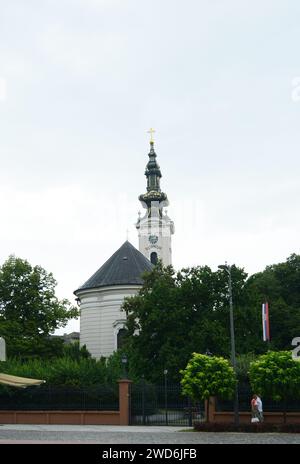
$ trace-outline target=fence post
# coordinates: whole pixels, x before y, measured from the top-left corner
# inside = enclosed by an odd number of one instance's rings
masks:
[[[167,377],[168,371],[166,368],[164,371],[165,380],[164,385],[165,404],[165,419],[167,427],[168,425],[168,399],[167,392],[168,394],[167,388],[168,386],[167,381]]]
[[[142,420],[144,426],[146,424],[145,409],[145,378],[143,374],[142,379]]]
[[[192,417],[192,406],[190,397],[188,397],[188,423],[191,428],[193,424]]]
[[[133,382],[127,379],[123,379],[118,381],[119,387],[119,409],[120,421],[120,425],[129,425],[130,423],[130,387],[132,383]]]

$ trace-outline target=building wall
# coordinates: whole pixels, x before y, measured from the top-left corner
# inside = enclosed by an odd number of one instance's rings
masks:
[[[134,296],[141,287],[138,285],[126,286],[114,286],[88,290],[78,291],[77,295],[80,299],[80,346],[85,345],[92,356],[98,359],[102,356],[106,357],[111,355],[115,351],[117,347],[116,343],[118,330],[123,327],[126,320],[126,313],[120,309],[125,297]]]

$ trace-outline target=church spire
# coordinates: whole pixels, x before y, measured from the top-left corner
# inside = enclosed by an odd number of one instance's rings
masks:
[[[149,160],[146,166],[145,173],[146,178],[147,176],[147,193],[140,195],[139,198],[140,201],[145,204],[148,209],[151,207],[152,202],[158,202],[162,205],[160,207],[168,205],[167,195],[161,191],[160,184],[160,180],[162,176],[159,165],[156,160],[157,156],[154,147],[154,141],[152,135],[153,129],[151,129],[151,136],[150,145]]]
[[[151,134],[150,145],[150,151],[148,155],[149,159],[146,166],[145,175],[147,179],[147,189],[146,193],[140,195],[139,199],[146,210],[144,217],[139,214],[138,220],[136,226],[139,236],[139,250],[155,265],[160,258],[165,266],[172,263],[171,246],[171,236],[174,232],[174,223],[164,212],[164,207],[168,205],[168,199],[166,194],[160,190],[160,180],[162,176],[154,147],[153,132],[155,131],[151,128],[148,132]]]

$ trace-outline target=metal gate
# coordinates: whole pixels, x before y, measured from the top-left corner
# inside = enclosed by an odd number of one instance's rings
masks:
[[[130,404],[131,412],[131,425],[147,425],[192,426],[194,421],[204,421],[204,403],[192,403],[189,398],[182,395],[182,390],[180,385],[153,385],[142,382],[131,385],[131,400]]]

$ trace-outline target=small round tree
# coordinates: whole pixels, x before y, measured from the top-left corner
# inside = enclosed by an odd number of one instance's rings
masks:
[[[283,351],[273,352],[271,351],[266,354],[261,356],[255,361],[250,364],[249,376],[252,389],[264,397],[269,398],[275,401],[284,401],[284,423],[286,423],[286,404],[288,399],[300,398],[300,362],[293,360],[291,351]]]
[[[212,396],[217,396],[223,398],[232,398],[235,388],[237,380],[234,371],[229,362],[229,361],[221,357],[203,355],[194,352],[185,369],[180,371],[183,377],[181,381],[182,389],[183,393],[196,401],[203,400],[208,400]],[[207,408],[206,420],[209,421],[209,411]],[[209,409],[209,400],[207,404]]]

